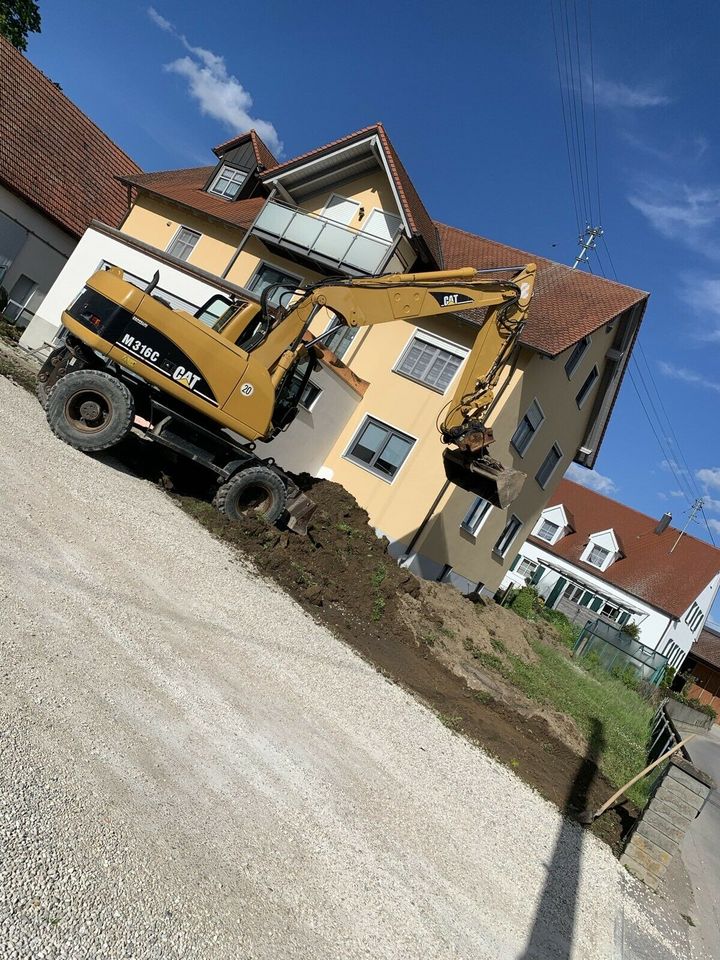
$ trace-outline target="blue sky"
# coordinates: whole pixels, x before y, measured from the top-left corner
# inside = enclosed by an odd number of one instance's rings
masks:
[[[523,0],[513,4],[366,2],[352,6],[320,1],[304,7],[284,0],[262,4],[189,4],[156,0],[152,15],[145,4],[66,0],[61,4],[41,3],[43,33],[29,40],[28,56],[147,170],[211,163],[210,148],[252,123],[285,158],[382,119],[434,218],[571,264],[575,256],[577,231],[566,152],[550,5]],[[664,452],[651,431],[631,383],[626,379],[594,474],[576,469],[573,476],[651,515],[672,511],[675,523],[684,523],[690,494],[697,489],[708,496],[706,514],[720,544],[720,457],[717,410],[720,399],[720,114],[715,106],[719,70],[705,43],[720,32],[720,9],[712,5],[680,7],[665,0],[642,4],[606,0],[593,8],[594,62],[602,217],[608,248],[599,247],[609,273],[608,249],[620,280],[653,293],[641,336],[645,357],[682,450],[667,427],[657,426]],[[590,62],[581,49],[587,117]],[[579,0],[581,36],[586,37],[586,4]],[[706,525],[695,524],[691,532],[707,539]],[[651,380],[638,352],[646,382]]]

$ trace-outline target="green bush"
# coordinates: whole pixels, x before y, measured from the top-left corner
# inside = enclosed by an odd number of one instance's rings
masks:
[[[543,609],[543,618],[554,626],[564,644],[572,649],[575,645],[581,631],[581,628],[571,622],[562,612],[550,609]]]
[[[543,608],[543,604],[535,588],[531,586],[525,586],[519,590],[509,604],[510,608],[517,614],[525,619],[532,620],[536,620],[540,618]]]

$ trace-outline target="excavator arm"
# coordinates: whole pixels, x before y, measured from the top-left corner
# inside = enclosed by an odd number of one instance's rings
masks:
[[[322,282],[306,290],[284,318],[281,326],[294,337],[291,347],[277,360],[272,379],[278,383],[308,345],[303,340],[312,319],[320,308],[327,308],[338,319],[332,328],[369,326],[399,320],[411,320],[469,311],[484,311],[484,318],[478,315],[478,332],[453,394],[438,418],[438,427],[443,442],[453,448],[444,451],[445,470],[450,481],[500,506],[505,506],[517,496],[525,478],[524,474],[505,468],[488,456],[487,448],[493,437],[486,424],[495,400],[498,381],[509,361],[525,321],[533,293],[537,266],[530,264],[513,270],[509,278],[488,277],[470,268],[442,272],[392,275],[363,279],[341,279]]]

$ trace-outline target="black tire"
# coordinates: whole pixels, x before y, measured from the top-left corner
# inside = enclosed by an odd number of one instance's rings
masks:
[[[81,370],[66,374],[54,385],[47,401],[46,412],[48,422],[55,435],[69,445],[83,452],[97,452],[110,448],[124,439],[130,431],[134,420],[134,400],[127,386],[110,374],[95,370]]]
[[[35,390],[36,396],[42,407],[46,409],[49,396],[49,392],[45,383],[38,381]]]
[[[257,466],[245,469],[236,474],[217,491],[213,504],[218,510],[229,518],[236,520],[252,512],[259,514],[270,523],[277,523],[285,510],[287,495],[286,487],[281,478],[273,471],[266,467]]]

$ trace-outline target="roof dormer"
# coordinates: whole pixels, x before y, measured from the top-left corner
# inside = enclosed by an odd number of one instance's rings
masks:
[[[252,130],[212,149],[218,158],[218,163],[212,171],[204,189],[209,194],[230,201],[248,197],[257,192],[260,174],[278,163],[255,132]]]
[[[602,571],[606,571],[609,566],[624,554],[618,537],[612,528],[591,534],[579,560]]]
[[[573,526],[569,515],[561,503],[544,509],[532,532],[535,537],[551,545],[557,543]]]

